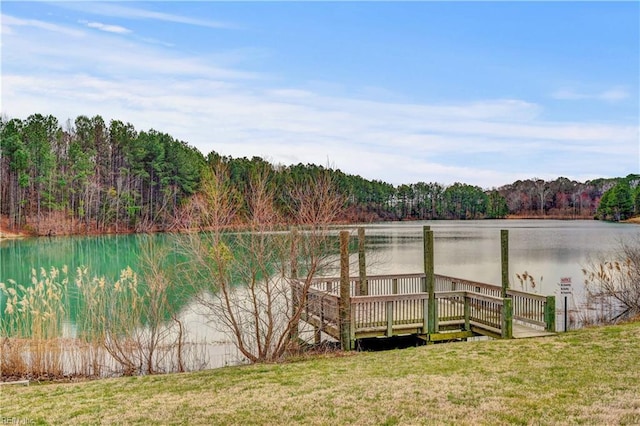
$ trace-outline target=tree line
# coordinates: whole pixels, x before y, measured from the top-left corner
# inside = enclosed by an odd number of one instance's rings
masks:
[[[53,231],[68,233],[91,232],[119,232],[129,230],[144,231],[169,222],[184,201],[197,192],[204,160],[201,153],[186,143],[175,139],[167,134],[153,130],[137,132],[131,124],[113,120],[108,124],[99,116],[92,117],[80,116],[63,128],[54,116],[35,114],[23,119],[2,120],[0,124],[0,176],[2,184],[0,191],[1,214],[8,217],[8,226],[12,229],[26,229],[41,234]]]
[[[614,185],[604,192],[597,209],[597,216],[599,219],[616,221],[625,220],[629,218],[640,214],[640,175],[636,174],[631,174],[624,178],[618,179]]]
[[[450,185],[422,182],[394,186],[380,180],[370,180],[335,169],[312,164],[283,165],[270,163],[259,157],[234,158],[211,152],[205,156],[187,143],[157,130],[139,131],[131,124],[114,119],[107,123],[101,116],[80,116],[62,125],[51,115],[34,114],[23,120],[0,117],[0,213],[10,229],[28,231],[39,234],[169,231],[199,225],[199,194],[209,169],[225,165],[232,186],[242,194],[257,173],[266,173],[281,206],[286,209],[292,189],[316,178],[323,173],[330,173],[346,203],[342,221],[503,218],[509,215],[543,217],[594,218],[620,220],[639,213],[638,178],[600,179],[581,183],[561,177],[553,181],[532,178],[489,190],[462,183]]]

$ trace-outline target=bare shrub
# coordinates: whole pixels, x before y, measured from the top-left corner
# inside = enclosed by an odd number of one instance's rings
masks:
[[[585,286],[587,293],[587,302],[597,314],[596,321],[607,323],[640,315],[640,235],[633,240],[620,242],[618,251],[608,259],[602,258],[590,261],[583,271],[585,278]]]
[[[26,351],[24,339],[20,339],[4,337],[0,343],[0,378],[4,379],[9,378],[20,378],[25,376],[28,371],[28,366],[23,357],[22,354]]]
[[[169,299],[169,294],[178,285],[178,281],[171,275],[171,266],[165,261],[168,257],[168,248],[158,246],[149,239],[141,254],[142,282],[134,271],[129,268],[122,271],[119,279],[112,284],[100,278],[92,280],[98,285],[83,286],[87,312],[86,319],[91,322],[93,318],[99,318],[100,324],[89,325],[86,330],[95,334],[92,340],[100,341],[107,352],[117,364],[117,372],[125,375],[150,374],[171,371],[185,371],[184,355],[186,334],[176,312],[173,312]],[[79,271],[80,276],[87,272]]]

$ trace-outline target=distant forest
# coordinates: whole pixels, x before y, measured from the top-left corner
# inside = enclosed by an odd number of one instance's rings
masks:
[[[171,231],[197,226],[194,210],[206,168],[226,166],[232,186],[242,193],[247,187],[253,174],[267,169],[270,181],[284,204],[291,188],[322,173],[330,173],[346,203],[343,222],[436,219],[487,219],[509,217],[595,218],[606,220],[622,220],[640,213],[640,175],[578,182],[561,177],[552,181],[534,178],[491,189],[459,183],[448,186],[437,183],[420,182],[396,186],[377,180],[369,180],[334,169],[312,164],[283,165],[271,164],[260,157],[244,158],[223,157],[213,151],[206,156],[187,143],[155,130],[137,131],[133,125],[115,120],[106,123],[102,117],[80,116],[62,126],[54,116],[35,114],[24,120],[0,118],[0,214],[7,229],[43,235],[52,234]]]

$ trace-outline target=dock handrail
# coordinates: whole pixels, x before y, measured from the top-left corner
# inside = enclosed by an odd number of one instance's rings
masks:
[[[509,289],[505,298],[501,297],[502,288],[495,285],[435,274],[435,330],[439,329],[438,325],[464,324],[465,329],[480,327],[499,337],[511,337],[512,320],[555,331],[555,297]],[[422,273],[409,274],[377,275],[367,276],[367,295],[360,295],[360,277],[349,277],[352,335],[360,332],[385,330],[387,335],[393,335],[393,330],[399,328],[411,328],[427,334],[429,294],[425,290],[426,275]],[[307,316],[313,316],[323,323],[330,323],[340,328],[340,277],[319,277],[313,279],[307,294]]]

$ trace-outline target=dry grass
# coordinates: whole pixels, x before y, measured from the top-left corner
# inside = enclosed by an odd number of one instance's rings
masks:
[[[153,272],[145,272],[146,284],[139,283],[137,274],[129,268],[122,270],[119,279],[113,282],[90,275],[87,268],[78,268],[74,276],[64,266],[60,271],[56,268],[32,270],[30,286],[10,281],[0,284],[0,295],[5,301],[0,313],[0,381],[21,379],[48,380],[69,377],[97,377],[109,374],[126,375],[185,370],[189,361],[200,364],[200,357],[187,345],[186,334],[177,331],[180,321],[170,310],[168,302],[168,286],[171,281]],[[78,320],[71,326],[71,313],[74,309]]]
[[[33,385],[28,387],[0,386],[1,400],[0,417],[32,420],[37,423],[216,424],[576,424],[640,424],[640,322],[621,325],[582,330],[548,338],[512,341],[486,341],[438,345],[376,353],[360,353],[345,357],[323,356],[291,363],[232,367],[196,373],[111,379],[80,383]]]

